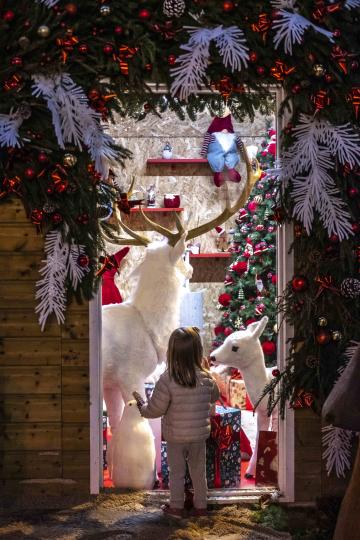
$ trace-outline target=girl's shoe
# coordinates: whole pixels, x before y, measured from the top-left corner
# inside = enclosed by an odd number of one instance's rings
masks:
[[[168,505],[170,504],[165,504],[161,506],[161,510],[162,509],[164,515],[177,519],[182,519],[184,516],[184,512],[182,509],[172,508]]]
[[[225,179],[222,174],[221,172],[216,172],[214,175],[214,182],[217,188],[218,187],[219,187],[224,183]]]

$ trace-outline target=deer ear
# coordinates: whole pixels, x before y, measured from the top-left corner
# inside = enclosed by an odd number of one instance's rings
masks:
[[[253,323],[252,324],[248,326],[248,330],[252,333],[253,337],[257,338],[261,337],[260,336],[263,332],[268,322],[268,317],[264,316],[260,321]]]
[[[185,246],[186,233],[184,233],[177,242],[170,252],[170,258],[173,263],[176,263],[184,253],[186,245]]]

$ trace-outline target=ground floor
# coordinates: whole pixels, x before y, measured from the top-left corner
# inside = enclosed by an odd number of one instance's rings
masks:
[[[187,519],[175,522],[163,516],[160,507],[165,500],[165,494],[137,492],[127,493],[112,492],[105,495],[99,495],[91,501],[84,502],[79,500],[60,509],[50,509],[49,499],[27,498],[25,511],[21,504],[17,508],[12,504],[10,509],[3,508],[0,512],[0,538],[8,540],[47,540],[51,539],[72,540],[232,540],[273,540],[277,539],[312,540],[322,540],[331,539],[338,506],[338,500],[323,501],[321,508],[289,508],[277,505],[269,505],[264,501],[256,505],[242,505],[214,506],[210,509],[208,517]]]

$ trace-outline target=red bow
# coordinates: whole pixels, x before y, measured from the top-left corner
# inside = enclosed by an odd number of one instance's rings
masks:
[[[113,56],[114,61],[118,61],[121,74],[126,75],[128,75],[129,69],[129,65],[127,61],[127,60],[132,58],[136,54],[139,49],[140,48],[134,47],[130,47],[126,45],[123,45],[119,47],[119,52],[118,57],[115,53]]]
[[[297,397],[295,399],[292,404],[292,408],[296,409],[298,408],[311,407],[312,404],[314,400],[314,396],[311,392],[307,392],[301,389],[298,393]]]
[[[275,66],[270,69],[271,74],[276,80],[280,81],[284,80],[286,76],[295,71],[296,67],[288,67],[284,62],[280,60],[276,60],[275,62]]]
[[[268,14],[267,13],[263,13],[259,15],[257,23],[255,23],[251,24],[251,28],[253,32],[257,32],[261,34],[264,41],[265,41],[267,33],[271,26],[271,21]]]
[[[96,277],[101,277],[105,272],[105,271],[114,269],[118,270],[119,266],[119,265],[114,256],[115,255],[110,255],[112,256],[101,256],[99,259],[100,263],[102,263],[102,267],[95,273]]]
[[[317,2],[316,1],[317,6],[315,10],[313,11],[312,15],[315,20],[319,21],[327,14],[335,13],[336,12],[342,9],[342,2],[337,2],[332,4],[328,6],[325,6],[325,2],[321,0]]]
[[[164,39],[165,40],[169,40],[173,39],[175,35],[175,31],[169,26],[164,25],[164,26],[158,24],[154,24],[153,26],[153,30],[156,32],[161,33],[161,34]]]
[[[358,120],[359,116],[360,108],[360,87],[353,87],[348,95],[348,100],[352,103],[355,115],[356,120]]]
[[[20,176],[16,176],[12,178],[5,178],[3,182],[3,188],[1,192],[0,190],[0,200],[4,198],[8,195],[13,192],[20,196],[18,189],[20,185],[21,181],[19,177]]]
[[[320,277],[322,276],[317,276],[314,281],[319,285],[319,288],[316,294],[315,299],[316,299],[326,290],[332,291],[333,292],[338,295],[340,294],[339,289],[335,287],[332,283],[332,277],[330,276]]]
[[[345,74],[349,73],[348,72],[347,63],[347,58],[349,55],[348,51],[342,48],[338,45],[334,45],[332,48],[331,56],[337,63],[340,68],[343,72]]]
[[[221,480],[220,467],[221,453],[225,450],[229,448],[232,443],[238,440],[240,436],[239,432],[234,432],[232,426],[228,424],[224,426],[221,425],[222,417],[219,415],[211,418],[211,432],[210,436],[214,443],[216,447],[215,460],[215,474],[214,487],[217,488],[221,487]]]

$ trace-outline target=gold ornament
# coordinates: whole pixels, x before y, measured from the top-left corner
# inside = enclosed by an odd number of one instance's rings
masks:
[[[64,155],[63,159],[63,163],[64,167],[66,167],[70,168],[74,167],[77,162],[77,157],[74,155],[70,153],[68,153]]]
[[[106,5],[102,5],[100,8],[100,12],[101,16],[105,17],[111,14],[111,10],[110,6]]]
[[[47,38],[50,34],[50,29],[49,27],[45,25],[41,25],[37,30],[37,33],[39,37],[43,38]]]
[[[28,48],[30,44],[30,41],[28,37],[26,36],[22,36],[18,39],[18,43],[21,48],[22,49],[24,50]]]
[[[328,322],[326,318],[324,317],[320,317],[319,319],[318,317],[317,325],[323,327],[327,326]]]
[[[321,64],[318,63],[313,65],[312,70],[315,76],[317,77],[321,77],[324,75],[325,71],[325,67]]]
[[[331,335],[333,341],[340,341],[342,338],[342,336],[341,332],[337,331],[333,331]]]

